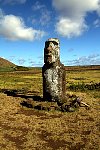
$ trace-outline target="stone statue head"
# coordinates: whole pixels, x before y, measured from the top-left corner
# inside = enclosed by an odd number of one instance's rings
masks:
[[[58,61],[59,60],[60,60],[59,56],[60,58],[59,53],[60,49],[59,46],[60,48],[59,44],[59,40],[56,38],[52,38],[48,39],[45,43],[44,54],[44,63],[46,64],[50,64]]]

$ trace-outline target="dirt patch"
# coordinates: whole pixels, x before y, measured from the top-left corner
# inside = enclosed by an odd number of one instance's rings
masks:
[[[48,119],[53,119],[62,117],[62,115],[50,115],[50,117],[44,116],[43,116],[39,118],[43,120]]]
[[[25,140],[24,135],[20,136],[17,136],[15,137],[8,134],[5,134],[4,137],[6,139],[9,141],[14,142],[17,148],[19,149],[23,149],[23,146],[21,146],[25,143],[23,142],[26,142],[26,138]]]
[[[38,111],[30,110],[20,109],[18,112],[18,114],[24,114],[25,116],[29,116],[34,115],[38,117],[44,116],[46,114]]]
[[[90,117],[88,118],[87,119],[87,120],[93,122],[94,120],[94,118]]]
[[[76,143],[75,145],[67,147],[70,149],[68,150],[80,150],[84,148],[85,148],[85,144],[80,143]]]
[[[56,150],[60,148],[64,148],[62,149],[66,148],[66,144],[69,144],[64,140],[59,140],[61,139],[55,140],[52,139],[52,134],[45,131],[42,131],[40,135],[39,134],[40,139],[41,139],[47,142],[46,146],[47,144],[47,146],[53,148],[51,149]]]
[[[92,132],[89,130],[87,131],[83,131],[82,134],[84,135],[88,135]]]
[[[99,150],[99,144],[100,146],[99,137],[100,125],[98,112],[99,108],[99,99],[94,99],[92,93],[70,92],[69,96],[73,94],[83,97],[83,101],[90,105],[91,109],[87,110],[83,107],[80,107],[78,111],[72,112],[71,113],[67,112],[63,112],[53,109],[53,111],[43,110],[35,110],[34,108],[30,108],[31,105],[29,105],[29,108],[21,105],[21,102],[26,101],[30,102],[30,101],[36,106],[41,103],[44,106],[48,106],[44,103],[46,102],[41,102],[41,99],[37,96],[33,98],[31,94],[31,96],[22,97],[18,95],[18,97],[8,96],[6,94],[0,93],[0,149],[3,150],[23,150],[21,149],[28,150],[63,150],[67,149],[70,150],[79,150],[83,149],[90,150]],[[31,83],[32,91],[37,90],[39,86],[37,83],[38,79],[37,77],[37,81],[30,80],[29,86]],[[7,74],[7,78],[5,78],[5,81],[9,79],[13,79],[8,83],[12,86],[11,87],[12,89],[13,84],[11,84],[13,81],[14,77],[18,77],[15,74],[13,78],[12,76],[9,78]],[[21,76],[25,76],[22,74],[20,74],[17,79],[19,80]],[[27,86],[27,84],[25,81],[26,85],[24,86]],[[42,92],[39,94],[42,95]],[[18,85],[14,84],[14,86]],[[56,108],[56,105],[52,105],[55,106]],[[50,106],[50,104],[47,105]],[[21,87],[22,89],[22,84]]]

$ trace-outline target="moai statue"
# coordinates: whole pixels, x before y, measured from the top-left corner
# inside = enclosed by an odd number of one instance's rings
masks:
[[[56,102],[59,104],[63,104],[65,98],[66,86],[66,73],[65,68],[63,64],[61,64],[60,59],[60,49],[59,40],[56,38],[52,38],[48,39],[45,43],[44,54],[44,66],[42,68],[43,84],[43,99],[47,101]]]

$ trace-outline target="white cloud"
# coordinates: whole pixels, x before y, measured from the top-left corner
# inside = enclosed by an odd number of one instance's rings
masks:
[[[0,35],[7,39],[12,40],[24,40],[33,41],[33,40],[42,38],[45,34],[45,32],[44,31],[36,30],[31,27],[26,27],[22,18],[17,16],[11,15],[3,15],[5,16],[1,16],[0,21]]]
[[[17,4],[23,4],[28,0],[0,0],[1,3],[4,4],[8,4],[12,5]]]
[[[14,60],[16,56],[8,56],[10,57],[6,60],[13,61]]]
[[[36,23],[36,20],[39,20],[37,21],[41,24],[40,25],[44,26],[48,26],[49,22],[50,24],[51,16],[51,11],[48,10],[46,6],[47,5],[42,4],[38,1],[37,1],[33,4],[32,9],[32,10],[36,12],[37,11],[40,15],[38,19],[37,16],[35,18],[37,19],[33,19],[32,22],[32,23]]]
[[[67,12],[68,14],[72,15],[72,16],[77,14],[78,15],[82,15],[82,14],[87,12],[90,11],[97,11],[99,8],[99,3],[100,1],[98,0],[91,0],[93,1],[89,0],[83,0],[85,1],[76,0],[69,0],[71,1],[67,0],[53,0],[53,4],[57,10],[60,10],[63,14],[63,12]],[[76,12],[74,13],[71,12]]]
[[[21,58],[19,58],[18,61],[19,65],[23,65],[26,61],[25,59]]]
[[[96,28],[100,27],[100,19],[96,19],[93,23],[93,24]]]
[[[41,12],[40,23],[42,26],[50,24],[49,23],[51,18],[50,13],[51,15],[50,11],[49,11],[45,9],[46,10],[44,10]]]
[[[42,10],[40,9],[45,8],[45,5],[42,4],[38,1],[37,1],[33,4],[32,9],[32,10],[37,11],[38,10]]]
[[[31,67],[35,67],[33,66],[37,67],[35,66],[41,66],[41,64],[31,60],[29,63],[30,68]]]
[[[55,27],[56,27],[56,30],[60,35],[65,36],[69,38],[75,36],[80,36],[86,29],[87,31],[87,25],[85,21],[85,18],[88,12],[94,12],[94,11],[98,13],[99,15],[100,9],[100,0],[83,0],[85,1],[77,0],[53,0],[53,5],[58,12],[59,12],[59,16],[58,21]]]
[[[70,19],[64,18],[60,18],[59,22],[57,22],[56,27],[56,31],[62,36],[70,38],[75,36],[79,36],[87,29],[89,28],[87,26],[84,22],[84,20],[81,20],[77,21],[79,20],[74,20],[74,21]]]
[[[40,59],[38,60],[42,61],[44,60],[44,56],[38,56],[37,59]]]
[[[88,56],[83,56],[73,60],[66,61],[65,64],[68,65],[100,65],[100,54],[92,54]]]
[[[3,12],[1,8],[0,11],[0,20],[3,16]]]

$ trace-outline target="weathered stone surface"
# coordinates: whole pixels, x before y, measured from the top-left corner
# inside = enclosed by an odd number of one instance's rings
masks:
[[[59,103],[57,104],[63,103],[65,98],[66,86],[66,73],[65,68],[63,64],[61,64],[60,59],[60,51],[59,40],[55,38],[51,38],[49,39],[45,42],[44,55],[44,63],[45,63],[43,67],[42,68],[43,84],[43,98],[48,101],[55,101]]]

